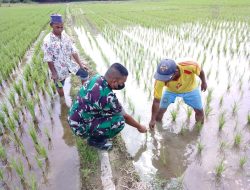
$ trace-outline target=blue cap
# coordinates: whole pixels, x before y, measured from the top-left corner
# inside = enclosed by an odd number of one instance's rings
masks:
[[[171,80],[176,70],[177,66],[174,60],[168,59],[164,59],[162,60],[161,60],[157,67],[157,70],[154,76],[155,79],[161,81],[167,81]]]
[[[59,14],[54,14],[50,15],[50,24],[57,23],[63,23],[63,20],[61,15]]]

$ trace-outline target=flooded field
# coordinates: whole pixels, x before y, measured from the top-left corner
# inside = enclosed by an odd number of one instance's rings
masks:
[[[141,185],[142,189],[160,190],[164,189],[215,190],[246,190],[250,189],[250,76],[249,3],[244,0],[223,2],[195,1],[191,4],[181,1],[171,1],[144,2],[140,1],[107,3],[78,3],[51,5],[19,5],[12,7],[0,7],[0,116],[0,189],[34,189],[59,190],[80,189],[85,185],[81,183],[80,175],[94,174],[90,168],[81,168],[76,143],[67,122],[67,113],[72,101],[70,94],[71,86],[69,77],[65,84],[65,98],[60,98],[56,92],[56,88],[49,75],[47,64],[43,62],[43,55],[41,48],[43,38],[50,30],[48,23],[50,14],[57,12],[64,16],[70,35],[74,34],[84,52],[96,65],[96,71],[103,75],[110,64],[116,62],[124,64],[129,69],[129,76],[124,90],[116,92],[126,111],[135,117],[138,121],[147,126],[150,121],[154,82],[153,76],[160,59],[169,58],[177,61],[188,60],[197,61],[205,72],[208,85],[207,91],[201,93],[206,117],[204,125],[195,127],[194,112],[180,99],[170,106],[164,116],[162,123],[157,123],[155,130],[149,130],[147,134],[136,133],[134,128],[126,126],[122,133],[126,149],[141,180],[137,185]],[[92,186],[101,186],[101,173]],[[111,162],[118,158],[128,159],[127,156],[122,157],[112,155]],[[125,189],[128,187],[116,186],[115,189]],[[105,154],[106,158],[114,153]],[[133,171],[128,177],[134,176]]]
[[[134,158],[134,164],[141,177],[148,182],[153,183],[155,187],[160,184],[165,184],[165,188],[204,189],[250,189],[249,145],[250,139],[249,119],[250,103],[250,88],[249,84],[250,76],[250,56],[248,36],[249,30],[249,24],[242,22],[212,22],[208,21],[204,23],[190,23],[178,25],[171,25],[163,29],[151,28],[145,28],[141,26],[126,27],[122,29],[111,27],[106,28],[102,34],[94,35],[82,27],[76,27],[75,30],[85,51],[97,64],[98,73],[104,74],[108,64],[115,62],[120,62],[126,65],[130,74],[126,83],[126,89],[121,92],[117,92],[127,111],[144,124],[148,125],[150,119],[154,81],[153,77],[158,61],[164,58],[171,58],[177,61],[186,60],[195,60],[202,66],[207,76],[208,90],[202,94],[204,109],[206,116],[205,123],[202,128],[194,128],[194,112],[179,99],[169,107],[168,111],[165,115],[162,123],[158,123],[156,129],[145,136],[134,132],[134,129],[128,126],[123,130],[122,135],[127,147],[128,151]]]

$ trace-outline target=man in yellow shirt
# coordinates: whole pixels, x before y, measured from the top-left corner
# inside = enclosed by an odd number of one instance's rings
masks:
[[[199,66],[196,62],[190,61],[181,62],[176,64],[174,60],[168,59],[162,59],[157,68],[157,70],[154,76],[155,80],[156,78],[154,89],[154,98],[152,106],[152,111],[151,120],[149,124],[150,128],[154,128],[156,121],[161,121],[163,116],[167,109],[170,104],[175,102],[176,97],[181,97],[187,105],[191,106],[194,109],[196,122],[204,123],[204,113],[200,93],[196,79],[196,74],[201,80],[201,90],[204,91],[207,89],[207,85],[204,72]]]

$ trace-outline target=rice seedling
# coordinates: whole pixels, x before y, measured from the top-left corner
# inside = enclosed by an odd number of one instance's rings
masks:
[[[54,94],[58,93],[57,92],[57,90],[55,85],[52,81],[50,84],[50,85]]]
[[[225,167],[224,161],[223,160],[215,167],[215,171],[216,177],[220,177],[219,178],[221,177],[223,172],[224,172],[226,168]]]
[[[22,90],[20,83],[21,82],[17,83],[14,83],[13,85],[14,89],[20,98],[21,94],[21,88]]]
[[[35,148],[39,156],[40,156],[46,159],[47,161],[48,159],[48,155],[46,150],[45,147],[39,144],[35,144]]]
[[[51,136],[50,136],[48,128],[46,128],[48,127],[44,128],[44,132],[45,134],[48,139],[48,141],[51,141]]]
[[[22,184],[26,183],[25,182],[24,167],[23,163],[19,157],[17,160],[16,160],[12,158],[10,162],[10,164],[11,168],[15,170],[20,179]]]
[[[173,122],[175,122],[177,117],[178,111],[174,109],[170,111],[171,117]]]
[[[222,107],[224,99],[224,97],[222,95],[219,102],[219,106]]]
[[[26,84],[27,89],[30,95],[33,96],[33,81],[28,81]]]
[[[16,103],[15,98],[15,93],[11,90],[9,94],[9,95],[8,99],[10,103],[12,106],[13,107],[15,107]]]
[[[30,126],[29,129],[29,134],[32,139],[33,142],[36,146],[38,143],[38,139],[36,131],[33,126]]]
[[[196,122],[195,126],[199,132],[202,130],[203,126],[204,125],[200,122]]]
[[[239,165],[242,170],[247,161],[247,157],[245,156],[243,157],[241,157],[239,161]]]
[[[11,117],[9,118],[8,119],[7,124],[8,128],[12,131],[15,136],[16,134],[16,126],[14,121]]]
[[[32,190],[37,190],[38,188],[38,184],[34,174],[31,174],[29,178],[29,183],[28,181],[29,185],[29,189]]]
[[[190,120],[192,113],[192,108],[188,106],[186,110],[187,118],[187,120]]]
[[[225,113],[223,112],[224,113],[220,113],[219,118],[219,131],[220,131],[224,128],[226,120],[225,119]]]
[[[20,97],[22,101],[26,101],[28,98],[27,91],[24,89],[20,90],[22,91],[22,96]]]
[[[9,115],[9,111],[6,103],[2,103],[1,107],[3,112],[4,112],[7,117],[11,116]]]
[[[226,147],[227,146],[226,142],[222,141],[221,140],[220,145],[219,147],[222,152]]]
[[[10,188],[4,178],[4,173],[2,169],[0,167],[0,180],[2,183],[1,187],[2,187],[7,190],[10,190]]]
[[[44,174],[43,165],[42,159],[41,159],[37,156],[35,156],[35,158],[37,165],[42,171]]]
[[[235,116],[236,115],[239,108],[238,109],[238,105],[235,101],[232,107],[232,115]]]
[[[16,111],[12,112],[12,113],[14,120],[19,124],[17,125],[21,125],[21,123],[19,113],[18,111]]]
[[[197,145],[197,153],[200,154],[201,154],[202,150],[204,149],[204,145],[199,141],[198,140],[196,147]]]
[[[234,138],[234,145],[238,147],[238,145],[239,147],[242,141],[242,134],[241,133],[237,133]]]
[[[212,101],[212,97],[213,89],[208,89],[208,94],[206,98],[206,105],[210,105],[211,101]]]
[[[29,101],[28,99],[26,102],[26,105],[28,109],[31,114],[33,121],[34,122],[36,122],[37,121],[35,113],[35,106],[33,101],[31,100]]]
[[[0,121],[3,127],[4,125],[5,127],[5,118],[3,114],[3,113],[0,112]]]
[[[210,105],[206,105],[205,110],[205,114],[206,118],[210,115],[213,109],[212,108]]]
[[[5,164],[7,164],[8,160],[7,162],[7,154],[5,149],[2,145],[1,143],[0,146],[0,157],[1,161]]]

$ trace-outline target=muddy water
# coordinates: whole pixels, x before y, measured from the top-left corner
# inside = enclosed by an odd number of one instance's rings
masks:
[[[250,150],[249,146],[250,138],[250,131],[247,122],[247,115],[250,110],[249,71],[249,51],[245,51],[243,48],[250,44],[242,40],[239,50],[232,54],[227,50],[225,54],[221,53],[217,56],[218,48],[222,52],[223,43],[219,45],[221,38],[226,44],[226,49],[230,49],[230,43],[234,44],[236,40],[232,36],[232,42],[227,42],[225,36],[228,32],[224,26],[231,26],[234,24],[225,22],[219,25],[223,29],[213,32],[211,28],[202,26],[204,31],[199,33],[207,33],[209,38],[215,39],[214,49],[211,42],[208,46],[211,52],[204,48],[203,44],[196,46],[194,41],[190,40],[184,40],[178,41],[178,38],[174,39],[163,31],[151,33],[150,29],[146,29],[140,30],[140,27],[126,30],[122,33],[130,40],[130,44],[138,44],[132,48],[130,54],[133,57],[128,57],[128,66],[130,73],[126,85],[126,91],[116,92],[128,113],[130,113],[134,110],[133,115],[144,124],[147,125],[150,119],[152,98],[147,91],[144,90],[144,83],[138,85],[131,65],[136,64],[130,60],[140,59],[138,55],[134,54],[139,44],[146,49],[157,46],[147,53],[152,55],[153,59],[144,61],[148,64],[156,58],[165,58],[165,55],[170,55],[174,58],[192,56],[201,61],[206,56],[204,67],[203,68],[207,74],[212,66],[211,73],[208,79],[208,85],[209,89],[213,89],[211,105],[212,110],[206,120],[202,130],[200,132],[194,128],[194,112],[190,121],[186,119],[186,106],[180,100],[178,115],[176,122],[171,122],[171,117],[169,112],[166,113],[162,123],[158,123],[155,131],[149,131],[146,135],[138,133],[133,128],[126,126],[122,133],[124,139],[129,153],[134,157],[134,164],[141,177],[148,181],[157,181],[156,178],[169,181],[164,188],[169,189],[175,187],[176,178],[184,189],[250,189],[250,159]],[[82,28],[74,28],[77,32],[82,44],[93,44],[88,46],[83,46],[84,49],[96,63],[98,71],[103,74],[109,63],[116,62],[124,62],[122,58],[115,54],[113,48],[118,46],[111,41],[107,41],[100,35],[93,37]],[[178,51],[171,47],[168,53],[160,51],[159,47],[163,47],[167,42],[160,43],[160,38],[164,38],[173,40],[172,44],[178,47]],[[152,86],[153,82],[152,75],[154,71],[153,67],[145,65],[145,68],[151,69],[149,75],[144,74],[149,71],[142,70],[143,76],[143,81],[146,77],[146,84]],[[225,170],[219,180],[215,174],[215,168],[222,160],[225,165]],[[226,120],[225,127],[219,132],[219,124],[218,122],[219,114],[225,112]],[[242,141],[239,147],[234,146],[234,138],[237,133],[242,134]],[[130,49],[122,41],[122,34],[117,37],[117,43],[121,45],[121,49]],[[242,170],[239,166],[239,159],[246,156],[247,162]],[[201,142],[204,146],[201,154],[197,154],[197,142]],[[241,27],[246,28],[240,32],[244,37],[245,30],[249,30],[245,23],[239,23]],[[203,104],[205,105],[208,92],[202,93]],[[169,110],[177,109],[178,105],[178,101],[169,107]],[[153,38],[153,34],[159,39],[154,42],[147,44],[151,40],[144,40]],[[237,105],[237,113],[232,115],[234,101]],[[220,98],[223,97],[223,105],[219,106]],[[220,146],[222,141],[226,144],[221,150]],[[231,85],[228,91],[227,89],[228,81]],[[180,133],[181,128],[185,128],[184,132]],[[130,101],[135,106],[131,108]],[[242,83],[241,89],[238,85]],[[184,25],[186,30],[188,25]],[[182,26],[176,30],[181,30]]]

